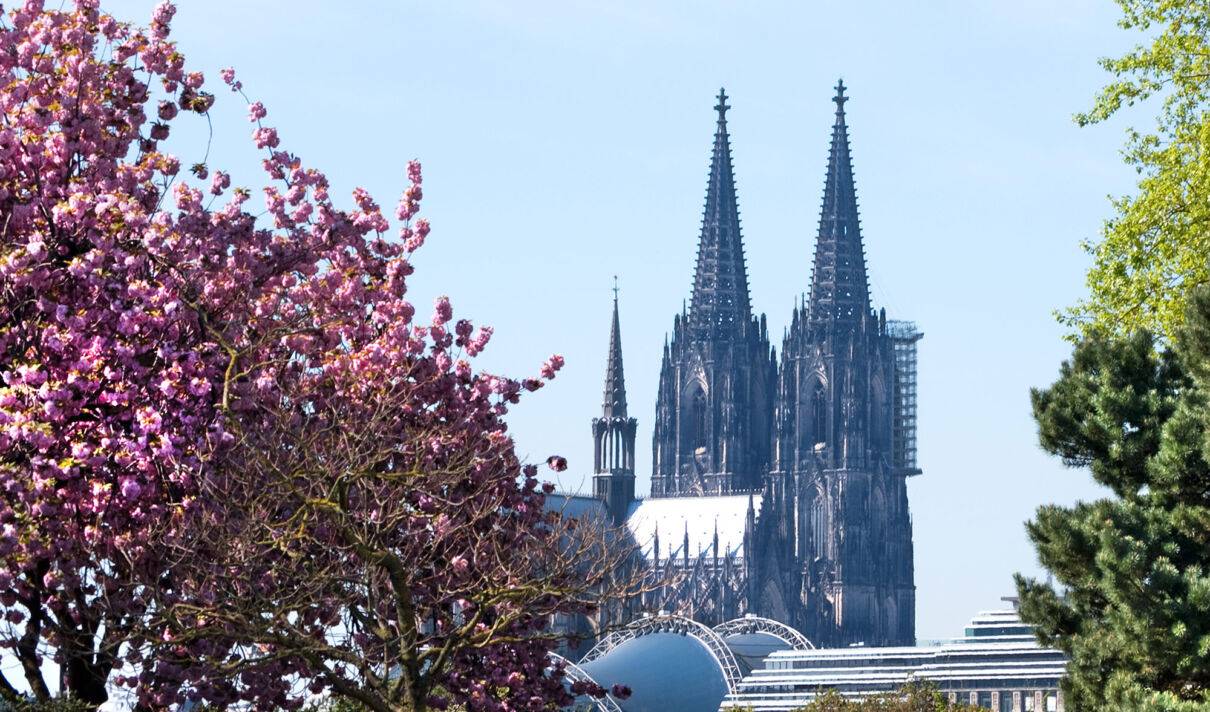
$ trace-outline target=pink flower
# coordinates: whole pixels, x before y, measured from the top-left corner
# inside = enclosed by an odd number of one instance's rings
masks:
[[[543,365],[540,371],[541,375],[548,380],[554,378],[556,373],[561,370],[564,364],[564,359],[561,355],[555,354],[550,357]]]
[[[152,16],[152,23],[159,25],[168,25],[175,14],[176,10],[175,5],[167,0],[164,0],[154,8]]]
[[[448,297],[444,296],[440,296],[435,300],[434,309],[434,314],[432,318],[432,324],[435,326],[440,326],[450,321],[452,317],[452,307]]]
[[[482,352],[490,340],[493,333],[493,328],[489,326],[483,326],[478,329],[475,335],[469,342],[466,347],[466,351],[469,356],[475,356]]]
[[[138,498],[142,492],[142,486],[133,478],[123,478],[120,484],[120,491],[123,497],[129,500],[133,500]]]
[[[258,127],[253,133],[254,142],[257,148],[274,148],[278,146],[280,142],[275,128],[269,127]]]
[[[230,186],[230,176],[226,172],[220,171],[216,171],[211,181],[210,192],[213,195],[220,195],[224,190]]]
[[[231,67],[220,69],[220,77],[224,83],[230,86],[235,82],[235,70]]]
[[[556,455],[551,455],[546,462],[549,467],[556,472],[562,472],[566,470],[568,466],[566,458]]]
[[[249,121],[255,122],[263,118],[268,114],[262,102],[257,101],[250,104],[248,108]]]

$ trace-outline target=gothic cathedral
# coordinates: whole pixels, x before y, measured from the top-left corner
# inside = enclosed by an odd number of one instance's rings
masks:
[[[679,572],[676,582],[647,605],[713,623],[751,612],[793,625],[820,646],[914,644],[915,602],[912,531],[905,478],[919,474],[915,457],[916,343],[922,336],[911,322],[890,321],[871,305],[845,114],[845,89],[842,81],[834,98],[836,107],[808,299],[794,308],[778,354],[770,342],[765,316],[752,313],[727,124],[727,96],[721,91],[692,292],[687,309],[676,315],[663,350],[655,412],[651,496],[635,499],[635,419],[627,416],[617,298],[615,294],[602,417],[593,420],[595,451],[594,495],[615,522],[626,525],[651,568]]]

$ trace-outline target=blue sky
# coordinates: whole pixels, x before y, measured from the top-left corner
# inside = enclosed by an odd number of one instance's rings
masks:
[[[1136,41],[1115,28],[1116,9],[1109,0],[888,2],[462,2],[457,3],[181,0],[174,34],[193,67],[218,84],[218,69],[233,64],[251,96],[264,101],[288,148],[326,171],[341,194],[360,184],[393,207],[408,157],[425,163],[425,208],[435,228],[419,257],[412,288],[422,316],[436,294],[450,294],[457,314],[497,328],[483,367],[528,376],[550,352],[563,353],[569,365],[552,386],[526,399],[510,418],[521,452],[537,461],[556,451],[571,459],[570,487],[591,471],[590,419],[599,411],[613,274],[619,275],[628,396],[639,423],[640,491],[648,490],[654,397],[663,336],[689,290],[714,122],[714,95],[725,85],[753,302],[779,336],[798,293],[807,292],[837,77],[849,85],[848,119],[874,300],[894,318],[916,319],[926,336],[920,347],[920,461],[925,474],[909,483],[915,531],[919,637],[956,635],[971,612],[998,606],[1014,571],[1037,569],[1022,526],[1038,505],[1097,495],[1086,473],[1067,470],[1038,450],[1028,406],[1028,387],[1050,383],[1068,349],[1050,312],[1080,297],[1086,260],[1078,247],[1110,212],[1107,196],[1131,190],[1132,174],[1118,160],[1124,122],[1079,130],[1071,120],[1106,78],[1094,61]],[[243,105],[220,91],[211,165],[232,170],[237,184],[260,185]],[[172,142],[186,164],[201,158],[205,127],[196,121]],[[153,0],[119,0],[106,6],[121,17],[146,20]],[[1146,125],[1145,112],[1126,117]]]

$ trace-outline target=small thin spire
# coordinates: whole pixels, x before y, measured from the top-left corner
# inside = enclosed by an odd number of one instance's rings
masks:
[[[608,357],[604,387],[603,418],[607,419],[627,416],[627,410],[622,353],[620,338],[620,321],[619,316],[617,276],[615,274],[613,291],[614,295]]]

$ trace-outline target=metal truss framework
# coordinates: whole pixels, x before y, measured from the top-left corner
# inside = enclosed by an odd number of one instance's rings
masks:
[[[781,640],[796,650],[808,650],[816,647],[809,639],[800,632],[785,624],[772,619],[756,616],[745,616],[716,625],[713,630],[718,636],[724,639],[735,635],[766,634]]]
[[[738,684],[742,678],[741,670],[731,650],[720,635],[705,625],[681,616],[655,616],[639,619],[622,629],[614,631],[602,639],[581,659],[580,664],[587,663],[602,657],[625,642],[644,636],[663,633],[683,635],[693,638],[703,645],[718,664],[729,694],[736,692]]]
[[[581,681],[599,685],[595,680],[576,664],[553,652],[547,654],[553,663],[562,662],[565,667],[565,677],[573,683]],[[595,712],[623,712],[612,696],[607,694],[601,699],[592,699],[591,704]]]

